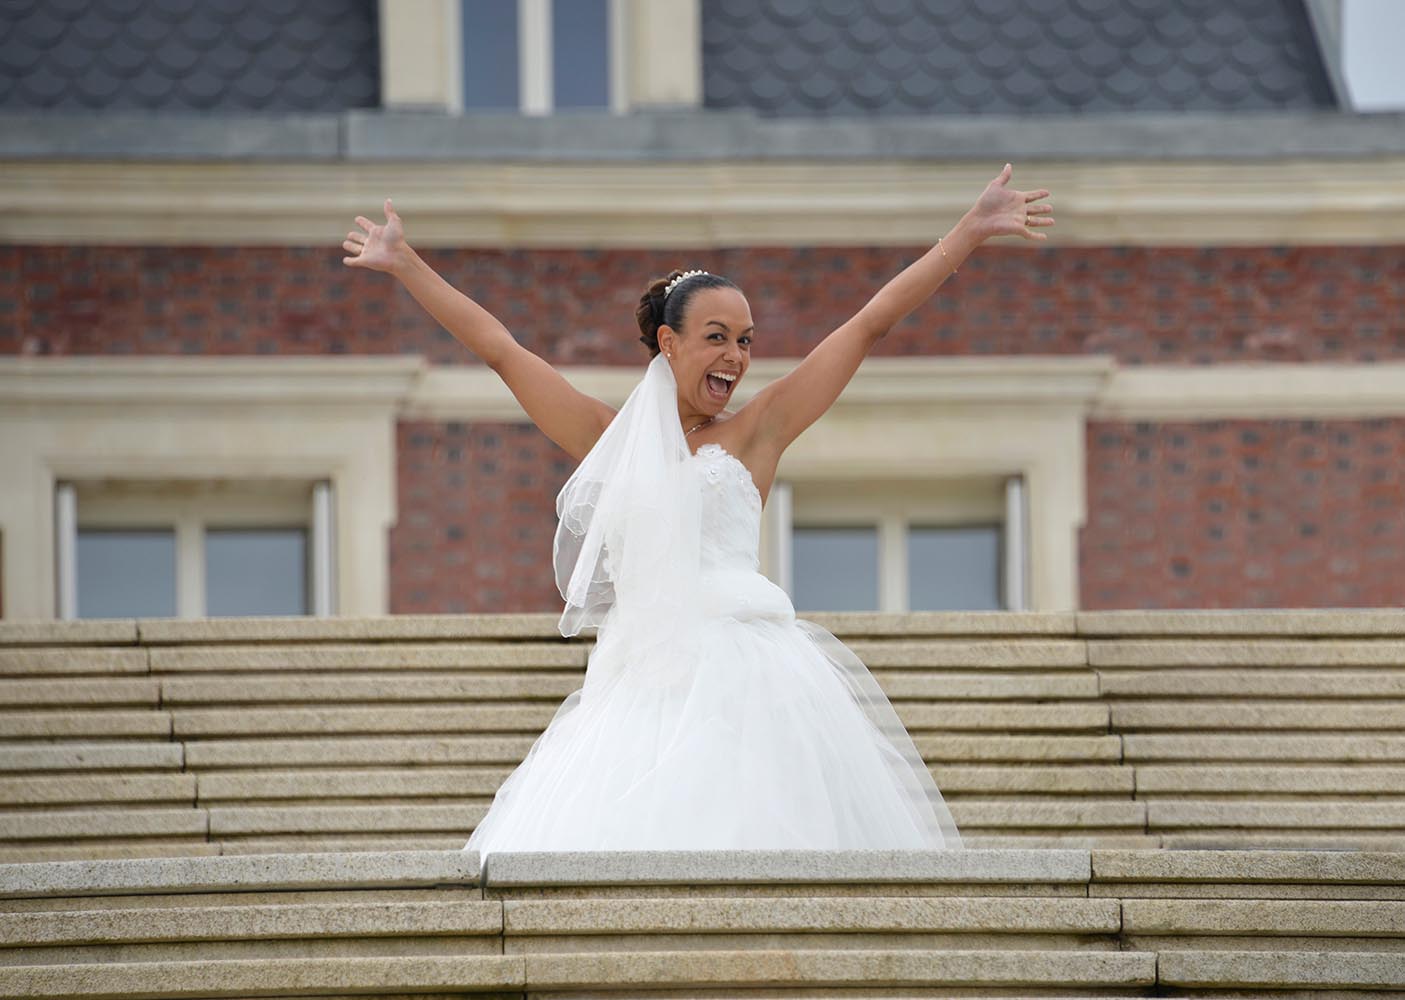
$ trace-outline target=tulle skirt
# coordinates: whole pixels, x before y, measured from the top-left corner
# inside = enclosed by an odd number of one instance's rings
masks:
[[[911,740],[868,670],[848,648],[815,624],[786,617],[742,619],[723,617],[648,653],[612,639],[608,624],[602,627],[583,687],[567,697],[522,764],[508,777],[464,848],[486,856],[494,851],[959,848],[956,826]]]

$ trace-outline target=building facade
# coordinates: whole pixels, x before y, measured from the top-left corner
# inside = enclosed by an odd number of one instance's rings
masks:
[[[1052,188],[1059,221],[1047,245],[986,245],[926,304],[887,335],[836,406],[786,453],[764,517],[762,564],[807,609],[1379,606],[1402,603],[1405,574],[1405,131],[1400,114],[1353,112],[1340,56],[1341,4],[1280,0],[1205,3],[699,0],[341,0],[316,5],[20,4],[7,11],[0,75],[0,612],[8,618],[279,613],[352,614],[551,610],[559,606],[549,572],[555,494],[572,466],[523,416],[507,390],[388,279],[342,266],[341,235],[391,195],[425,257],[584,390],[619,403],[643,370],[632,310],[646,282],[676,266],[726,273],[747,293],[758,325],[746,396],[776,377],[954,223],[1003,162],[1016,163],[1015,184]]]

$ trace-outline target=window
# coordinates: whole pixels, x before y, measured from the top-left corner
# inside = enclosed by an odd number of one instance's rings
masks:
[[[467,110],[496,109],[516,111],[520,108],[519,20],[516,0],[463,0],[461,20],[462,50],[463,107]]]
[[[1002,564],[1002,532],[1000,524],[990,525],[943,526],[910,526],[906,532],[909,610],[1000,610],[1003,606],[1001,590]]]
[[[205,532],[205,590],[206,614],[212,617],[268,615],[305,615],[308,609],[308,575],[307,530],[298,528],[207,528]]]
[[[621,110],[623,106],[622,49],[623,26],[621,0],[461,0],[460,16],[462,105],[465,110],[494,110],[538,114],[575,110]]]
[[[77,533],[77,618],[168,617],[176,615],[176,539],[174,528],[145,529],[80,529]]]
[[[166,617],[332,614],[331,499],[329,483],[258,482],[113,481],[60,483],[56,498],[59,605],[61,618]]]
[[[769,547],[775,575],[801,611],[1017,610],[1025,607],[1025,504],[1023,480],[1019,476],[959,481],[777,484],[767,508],[774,536]]]
[[[851,610],[879,610],[879,554],[877,527],[859,526],[855,527],[796,527],[792,542],[794,591],[793,600],[797,606],[816,611]]]

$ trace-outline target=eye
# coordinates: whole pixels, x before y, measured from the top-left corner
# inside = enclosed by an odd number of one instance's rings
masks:
[[[739,340],[739,343],[745,346],[749,347],[752,342],[752,337],[743,335]]]

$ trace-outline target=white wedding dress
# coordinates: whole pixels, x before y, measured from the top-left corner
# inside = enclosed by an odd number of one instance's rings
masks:
[[[487,855],[495,851],[912,848],[959,848],[955,824],[914,745],[867,668],[828,631],[797,618],[787,594],[757,571],[762,500],[745,465],[715,443],[689,453],[679,424],[671,372],[661,357],[561,494],[556,568],[568,603],[562,631],[597,623],[600,629],[582,688],[568,696],[520,766],[507,779],[464,848]]]

